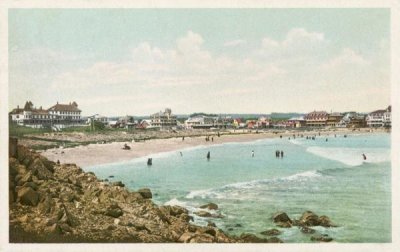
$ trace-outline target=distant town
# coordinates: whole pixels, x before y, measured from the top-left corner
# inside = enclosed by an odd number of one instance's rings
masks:
[[[373,111],[369,113],[361,113],[353,111],[349,112],[340,112],[312,111],[306,114],[300,114],[291,118],[275,118],[269,115],[265,115],[254,118],[235,117],[234,115],[219,115],[200,113],[195,113],[184,118],[179,118],[173,114],[170,108],[155,113],[150,115],[146,118],[135,118],[134,116],[112,117],[108,117],[97,114],[90,116],[83,117],[77,102],[73,101],[65,104],[57,103],[49,108],[37,107],[30,101],[27,101],[23,107],[18,107],[12,110],[9,114],[9,121],[16,125],[34,128],[48,128],[54,131],[61,131],[66,128],[75,127],[99,125],[103,128],[119,128],[143,130],[184,130],[207,129],[239,129],[298,128],[363,128],[367,127],[376,128],[391,128],[391,106]]]

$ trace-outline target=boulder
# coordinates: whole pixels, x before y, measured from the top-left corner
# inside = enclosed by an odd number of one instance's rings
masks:
[[[291,224],[292,222],[292,221],[285,212],[278,212],[273,215],[273,219],[274,223],[283,223],[287,222]]]
[[[323,235],[315,235],[311,236],[310,240],[313,241],[326,242],[330,242],[334,239],[330,237],[326,234],[321,234]]]
[[[216,227],[216,224],[214,222],[210,222],[210,220],[207,224],[208,227]]]
[[[123,215],[123,212],[121,208],[116,204],[114,204],[110,205],[107,209],[106,208],[105,215],[110,216],[116,218],[117,218]]]
[[[310,211],[305,211],[307,212],[304,212],[299,221],[300,225],[305,226],[318,226],[320,223],[318,215]]]
[[[18,200],[21,204],[35,206],[37,206],[37,205],[39,201],[39,193],[38,193],[31,188],[29,187],[23,187],[17,192]]]
[[[182,234],[178,240],[180,242],[185,243],[189,243],[190,241],[195,235],[194,233],[186,232]]]
[[[150,189],[146,188],[141,188],[143,189],[139,189],[138,192],[144,199],[151,199],[152,197],[152,193]]]
[[[336,225],[332,223],[329,217],[325,216],[320,216],[319,219],[319,225],[325,227],[337,227]]]
[[[112,186],[125,187],[125,185],[120,181],[115,181],[117,182],[113,182],[112,185]]]
[[[33,174],[34,175],[39,179],[49,179],[53,177],[53,175],[51,171],[50,172],[40,158],[36,158],[33,162],[29,167],[30,171],[31,169]]]
[[[210,203],[200,206],[200,208],[205,209],[213,210],[217,210],[218,209],[218,205],[214,203]]]
[[[304,226],[303,225],[300,229],[302,233],[308,234],[312,234],[315,233],[315,230],[311,228]]]
[[[268,230],[261,232],[261,234],[269,236],[276,236],[281,234],[282,232],[280,230],[276,229],[272,229]]]
[[[260,238],[254,235],[255,234],[242,233],[239,238],[240,238],[241,241],[245,243],[268,243],[268,239],[262,238]]]
[[[201,210],[193,213],[197,215],[197,216],[204,217],[212,217],[212,214],[211,213],[206,211]]]
[[[38,189],[38,185],[36,183],[32,182],[25,182],[23,185],[23,187],[29,187],[36,191]]]
[[[208,228],[203,232],[210,235],[214,237],[215,235],[216,237],[216,230],[212,228]]]
[[[31,182],[32,180],[32,172],[30,171],[28,172],[22,176],[21,177],[17,182],[17,184],[21,186],[25,183],[27,182]],[[16,178],[16,180],[18,176],[17,174]]]
[[[208,234],[196,234],[195,236],[190,239],[190,243],[211,243],[215,241],[215,238],[212,236]]]

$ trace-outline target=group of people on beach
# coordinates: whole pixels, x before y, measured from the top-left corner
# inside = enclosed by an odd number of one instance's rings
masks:
[[[205,141],[206,139],[206,142],[210,141],[210,136],[206,136]],[[212,136],[211,139],[212,143],[214,140],[214,139]]]
[[[284,156],[284,152],[281,150],[276,150],[276,158],[283,158]]]

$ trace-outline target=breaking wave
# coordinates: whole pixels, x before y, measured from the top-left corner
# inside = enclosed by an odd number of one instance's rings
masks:
[[[346,165],[351,166],[359,166],[365,163],[377,163],[386,162],[390,161],[390,150],[382,148],[367,148],[363,149],[357,148],[333,148],[335,147],[330,148],[313,146],[314,147],[308,147],[307,151],[315,155],[328,159],[340,162]],[[365,154],[367,158],[366,160],[363,160],[363,154]]]
[[[217,188],[198,190],[192,191],[188,193],[185,197],[189,199],[198,198],[214,198],[218,199],[227,198],[236,198],[241,195],[257,193],[257,189],[265,189],[265,186],[268,185],[272,187],[281,186],[285,186],[285,183],[301,183],[316,179],[317,179],[323,176],[320,172],[316,170],[309,171],[303,172],[280,178],[265,179],[259,180],[255,180],[230,184]]]

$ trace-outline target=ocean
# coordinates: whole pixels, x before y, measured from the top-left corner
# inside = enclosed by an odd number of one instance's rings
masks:
[[[304,211],[310,210],[319,215],[327,215],[338,227],[331,228],[314,227],[320,234],[327,234],[337,242],[364,242],[373,243],[391,242],[391,153],[390,134],[379,134],[341,135],[317,136],[315,140],[298,137],[265,139],[243,143],[228,143],[211,146],[202,146],[148,156],[153,158],[153,166],[146,166],[147,156],[126,162],[88,167],[84,170],[94,172],[100,178],[112,181],[121,181],[129,188],[135,190],[145,187],[152,189],[154,202],[160,205],[180,205],[192,212],[198,211],[200,205],[211,202],[216,203],[219,207],[218,211],[224,218],[204,218],[194,215],[194,222],[199,225],[207,225],[207,221],[211,221],[228,234],[235,235],[250,233],[263,237],[260,232],[276,227],[271,218],[276,211],[284,211],[293,219],[298,219]],[[310,235],[303,234],[297,226],[290,228],[277,228],[283,232],[278,237],[285,242],[292,243],[310,242]],[[283,150],[284,158],[276,158],[275,150]],[[210,160],[205,159],[209,150],[211,155]],[[364,160],[362,154],[368,158]]]

